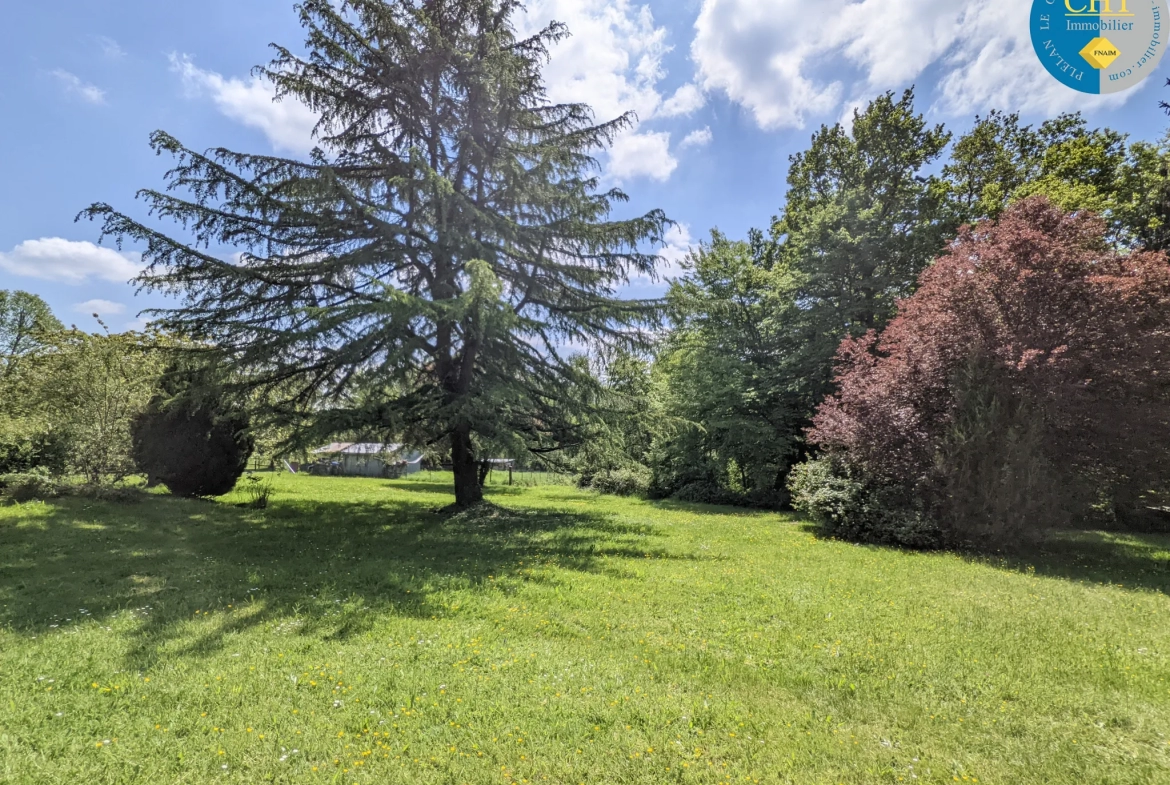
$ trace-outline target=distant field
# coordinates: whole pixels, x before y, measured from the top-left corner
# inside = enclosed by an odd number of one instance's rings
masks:
[[[274,504],[264,512],[163,496],[125,507],[81,499],[0,508],[0,782],[9,783],[755,783],[1170,783],[1170,538],[1083,536],[1028,564],[984,562],[819,541],[797,519],[781,515],[599,497],[569,487],[491,488],[490,498],[507,511],[445,520],[431,511],[450,502],[448,478],[431,474],[398,481],[277,476]]]

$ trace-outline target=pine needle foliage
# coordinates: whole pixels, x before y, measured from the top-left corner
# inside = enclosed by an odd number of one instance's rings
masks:
[[[450,444],[458,505],[480,500],[475,461],[489,448],[520,443],[541,451],[571,437],[575,388],[589,382],[557,348],[586,342],[637,343],[657,311],[657,302],[620,299],[617,290],[634,275],[652,275],[657,257],[643,249],[661,240],[670,222],[660,210],[622,221],[610,216],[627,195],[603,188],[595,155],[635,121],[632,113],[598,124],[587,105],[551,103],[540,75],[550,47],[569,33],[555,21],[531,37],[520,36],[512,19],[522,6],[513,0],[306,0],[296,7],[307,36],[304,55],[276,44],[274,61],[254,72],[275,84],[278,100],[299,100],[317,114],[316,147],[307,161],[215,149],[199,154],[162,131],[152,136],[154,150],[177,158],[164,190],[139,192],[154,217],[176,223],[188,239],[180,239],[100,203],[82,213],[103,223],[103,235],[145,245],[143,287],[182,296],[182,306],[157,313],[162,327],[214,345],[257,386],[280,389],[289,411],[313,401],[319,421],[335,432],[396,434],[421,445]],[[223,246],[242,252],[225,262]]]

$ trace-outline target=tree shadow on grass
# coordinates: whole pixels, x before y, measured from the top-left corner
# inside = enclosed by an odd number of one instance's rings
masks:
[[[1170,535],[1165,534],[1092,531],[1060,531],[1051,534],[1038,543],[1018,547],[1014,552],[992,554],[975,552],[961,553],[966,559],[1000,569],[1057,578],[1080,583],[1117,586],[1129,589],[1154,591],[1170,595]],[[801,530],[819,537],[825,536],[814,523],[801,524]],[[898,549],[893,546],[865,545],[876,550]]]
[[[386,488],[416,493],[424,493],[454,495],[454,482],[434,481],[421,480],[417,481],[401,479],[387,481]],[[489,499],[499,496],[513,496],[523,494],[526,489],[516,485],[512,486],[496,484],[491,484],[484,487],[484,497]]]
[[[1083,583],[1113,585],[1131,589],[1156,591],[1170,596],[1170,536],[1162,534],[1119,533],[1096,531],[1082,532],[1061,532],[1050,537],[1026,554],[1012,554],[987,560],[995,566],[1021,572],[1028,572]]]
[[[417,493],[444,494],[454,496],[454,487],[453,482],[436,482],[401,480],[391,480],[386,482],[385,488],[408,492]]]
[[[729,517],[750,518],[757,518],[775,516],[790,518],[792,514],[790,511],[754,508],[693,502],[688,502],[671,499],[661,499],[659,500],[652,500],[648,503],[656,509],[694,513],[715,514]]]
[[[555,581],[541,566],[588,572],[620,573],[620,558],[702,559],[662,549],[654,528],[588,512],[491,508],[446,518],[434,512],[428,500],[394,498],[350,502],[278,500],[264,513],[158,495],[131,506],[72,499],[22,508],[18,519],[0,522],[0,625],[34,635],[88,620],[106,621],[118,613],[133,613],[138,620],[126,666],[142,671],[175,657],[210,654],[222,648],[226,637],[258,626],[291,624],[300,634],[339,640],[365,632],[383,614],[425,619],[449,615],[443,593],[460,590],[513,592],[517,581]],[[423,483],[425,491],[442,487]]]

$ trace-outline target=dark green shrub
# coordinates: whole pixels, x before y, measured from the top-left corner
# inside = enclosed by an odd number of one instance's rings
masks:
[[[68,445],[62,434],[54,430],[43,428],[24,420],[10,420],[0,423],[0,474],[10,474],[25,473],[37,468],[43,468],[54,474],[60,474],[64,472],[66,462]]]
[[[743,506],[743,497],[739,494],[715,483],[701,480],[686,484],[673,494],[673,498],[687,502],[717,505],[738,506]]]
[[[722,487],[717,477],[726,474],[717,463],[711,461],[703,449],[699,438],[692,429],[681,429],[656,446],[648,458],[652,473],[648,496],[655,499],[678,498],[678,494],[690,485]]]
[[[222,495],[231,491],[244,472],[254,448],[248,415],[228,399],[221,380],[214,368],[198,364],[197,360],[181,356],[168,370],[162,379],[161,390],[150,402],[145,412],[134,420],[132,430],[134,460],[140,471],[147,475],[149,485],[163,484],[175,495],[187,497],[206,497]]]
[[[839,460],[827,456],[796,465],[789,475],[792,506],[810,517],[825,536],[857,541],[920,548],[936,547],[940,543],[940,533],[925,515],[902,503],[893,489],[883,488],[851,471]]]
[[[191,408],[181,404],[159,409],[154,406],[135,420],[133,434],[135,462],[150,482],[163,484],[175,495],[187,497],[211,497],[230,492],[244,472],[253,448],[252,440],[247,433],[248,419],[240,414],[218,414],[204,407]]]
[[[791,504],[791,496],[787,490],[778,490],[759,488],[755,488],[742,495],[742,506],[758,509],[775,510],[787,509]]]
[[[593,475],[588,487],[601,493],[623,496],[645,496],[648,492],[651,479],[650,469],[640,466],[634,466],[618,469],[601,471]]]
[[[45,500],[55,498],[63,494],[64,487],[60,481],[52,476],[43,467],[26,472],[0,475],[0,494],[16,502],[21,503],[37,500]]]
[[[734,490],[709,480],[699,480],[685,484],[669,497],[685,502],[750,508],[755,509],[777,510],[787,508],[790,498],[787,492],[761,488],[751,490],[745,493]]]

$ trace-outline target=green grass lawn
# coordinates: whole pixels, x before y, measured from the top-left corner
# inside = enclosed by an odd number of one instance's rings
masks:
[[[155,496],[137,505],[117,505],[78,498],[0,508],[0,783],[752,783],[1170,783],[1170,538],[1081,535],[1027,564],[910,553],[817,540],[794,516],[600,497],[566,487],[491,488],[501,512],[444,519],[432,511],[452,500],[441,475],[389,481],[282,476],[268,511]]]

